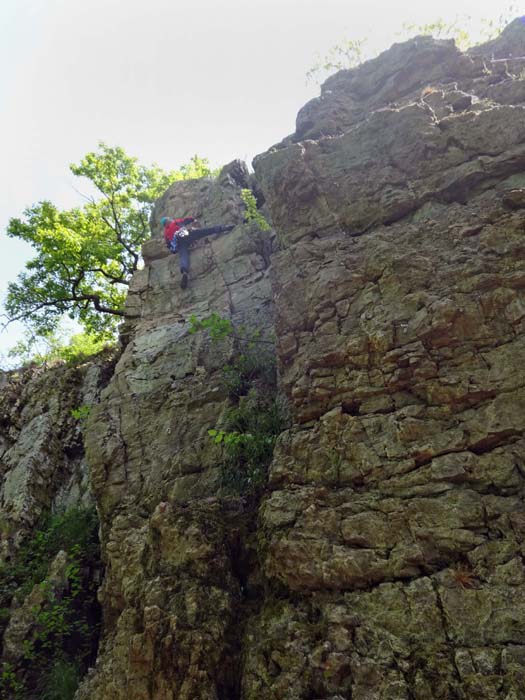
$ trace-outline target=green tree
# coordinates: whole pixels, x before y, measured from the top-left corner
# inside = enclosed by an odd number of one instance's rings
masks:
[[[17,362],[16,366],[34,363],[41,365],[57,362],[65,362],[70,365],[80,364],[98,353],[117,346],[111,340],[92,333],[84,332],[65,335],[58,329],[38,335],[27,331],[25,339],[20,341],[7,352],[7,358],[12,358]]]
[[[29,261],[17,280],[9,285],[5,306],[9,321],[23,321],[38,334],[50,333],[65,314],[81,323],[88,332],[110,336],[124,315],[123,306],[131,275],[138,269],[140,261],[140,246],[149,236],[149,218],[154,201],[176,180],[213,175],[207,160],[195,156],[178,171],[167,172],[154,165],[148,167],[141,165],[121,148],[100,143],[98,150],[87,154],[78,165],[70,165],[72,174],[89,180],[98,197],[87,197],[84,206],[62,211],[49,201],[42,201],[25,210],[23,217],[10,219],[6,234],[31,243],[37,255]]]

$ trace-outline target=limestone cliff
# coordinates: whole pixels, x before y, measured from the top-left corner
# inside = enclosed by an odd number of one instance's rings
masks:
[[[15,553],[20,542],[35,526],[43,512],[92,502],[87,462],[85,458],[81,414],[74,413],[84,406],[86,412],[97,402],[101,390],[113,373],[114,358],[106,353],[93,361],[73,367],[58,365],[52,368],[30,366],[22,370],[0,373],[0,495],[1,513],[0,546],[3,559]]]
[[[224,168],[219,178],[175,183],[158,203],[152,219],[152,240],[144,246],[145,267],[134,276],[128,299],[123,353],[86,426],[86,451],[101,522],[106,575],[100,591],[105,627],[97,662],[75,696],[77,700],[464,700],[519,700],[525,696],[524,436],[525,390],[525,83],[525,24],[517,19],[497,41],[463,55],[451,42],[422,37],[395,46],[374,60],[329,78],[318,97],[299,111],[296,132],[254,160],[254,177],[237,161]],[[278,382],[273,391],[286,398],[291,419],[279,436],[264,485],[241,492],[224,488],[224,450],[208,433],[227,425],[233,402],[222,369],[242,353],[237,336],[255,332],[277,356]],[[166,252],[161,239],[160,217],[195,214],[203,224],[235,223],[232,233],[208,239],[193,251],[189,288],[180,289],[177,257]],[[274,227],[270,233],[246,223],[241,189],[252,186]],[[192,332],[192,318],[203,319],[214,313],[232,320],[236,332],[215,344],[205,331]]]
[[[296,425],[280,439],[260,515],[260,529],[265,534],[264,572],[282,599],[266,601],[246,654],[245,696],[265,698],[519,698],[524,696],[524,468],[525,98],[523,78],[512,74],[512,66],[460,54],[451,43],[421,38],[397,46],[354,71],[341,72],[326,82],[320,97],[301,111],[295,135],[256,160],[255,169],[276,227],[288,247],[271,258],[281,379],[292,407]],[[522,57],[525,29],[520,19],[506,31],[513,40],[518,31]]]
[[[254,609],[262,595],[255,550],[256,513],[250,500],[240,496],[218,497],[220,449],[212,443],[207,431],[218,425],[230,402],[222,380],[222,368],[235,352],[234,338],[213,346],[204,333],[190,334],[190,316],[205,317],[214,312],[265,335],[273,325],[273,306],[268,268],[273,236],[241,223],[245,214],[240,192],[247,184],[248,172],[236,161],[224,169],[218,179],[175,183],[160,201],[153,215],[154,237],[144,248],[145,268],[134,278],[126,308],[133,317],[128,343],[111,382],[89,420],[87,442],[93,485],[101,512],[106,560],[106,576],[101,593],[107,627],[98,665],[78,696],[87,698],[238,697],[241,668],[242,631]],[[211,238],[191,253],[191,285],[184,291],[179,284],[178,258],[167,252],[157,223],[162,215],[197,215],[201,224],[225,223],[238,224],[230,234]]]
[[[73,366],[59,363],[52,367],[30,366],[24,369],[0,374],[0,518],[0,633],[2,637],[0,660],[0,697],[10,700],[26,700],[43,697],[48,671],[66,666],[77,674],[76,660],[82,657],[84,670],[95,654],[101,613],[96,601],[96,588],[102,573],[97,534],[98,524],[83,443],[83,418],[97,401],[101,390],[112,374],[115,354],[107,351],[87,362]],[[67,661],[62,653],[62,643],[76,642]],[[79,641],[77,629],[86,614],[91,630],[82,629]]]

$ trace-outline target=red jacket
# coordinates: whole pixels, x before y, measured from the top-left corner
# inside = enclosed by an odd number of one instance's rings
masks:
[[[164,238],[167,245],[169,245],[173,239],[177,231],[179,231],[182,227],[187,225],[195,221],[195,219],[191,217],[184,218],[178,218],[167,222],[164,228]]]

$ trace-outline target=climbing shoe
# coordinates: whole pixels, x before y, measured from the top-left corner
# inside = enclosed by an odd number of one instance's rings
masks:
[[[182,272],[182,273],[180,285],[182,289],[186,289],[188,284],[188,273],[185,271]]]

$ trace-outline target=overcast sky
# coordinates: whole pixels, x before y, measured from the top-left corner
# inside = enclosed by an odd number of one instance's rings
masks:
[[[107,0],[0,0],[0,298],[4,296],[7,283],[17,276],[31,252],[27,246],[5,237],[6,221],[39,200],[49,199],[63,208],[81,203],[68,164],[77,162],[101,140],[122,147],[147,165],[153,161],[168,169],[176,168],[196,153],[208,157],[215,167],[238,157],[249,160],[294,130],[295,114],[306,101],[319,93],[317,84],[305,80],[306,71],[335,44],[347,38],[368,38],[368,51],[374,54],[392,44],[404,21],[420,25],[442,17],[452,21],[456,16],[495,19],[510,5],[486,0],[440,0],[439,4],[403,0],[376,2],[367,0]],[[14,328],[0,335],[0,354],[17,340],[19,332]],[[525,13],[525,0],[513,2],[515,16]]]

